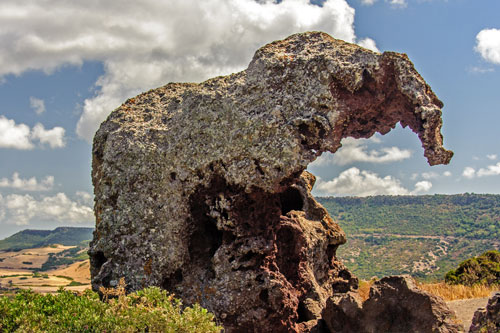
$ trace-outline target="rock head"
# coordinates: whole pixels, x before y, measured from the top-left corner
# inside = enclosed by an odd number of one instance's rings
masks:
[[[377,53],[333,38],[321,31],[291,35],[286,39],[268,44],[257,51],[247,69],[232,75],[214,78],[201,83],[171,83],[129,99],[111,114],[96,133],[93,146],[92,176],[95,194],[96,227],[90,250],[92,283],[93,289],[112,286],[123,276],[130,291],[153,285],[167,289],[188,304],[197,302],[214,313],[229,332],[281,332],[318,330],[322,323],[321,316],[329,296],[351,292],[357,288],[357,280],[336,257],[336,248],[345,242],[345,234],[310,194],[315,178],[305,170],[324,151],[335,152],[344,137],[367,138],[377,132],[385,134],[399,123],[412,129],[421,140],[427,160],[431,165],[448,163],[453,153],[442,148],[441,111],[442,104],[405,55],[391,52]]]

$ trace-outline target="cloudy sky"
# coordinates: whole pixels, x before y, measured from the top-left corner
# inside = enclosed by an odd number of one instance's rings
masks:
[[[255,50],[266,43],[301,31],[322,30],[338,38],[380,51],[390,50],[407,53],[418,70],[445,104],[443,111],[445,146],[455,151],[455,156],[449,166],[428,167],[417,137],[408,129],[397,128],[387,135],[364,140],[345,140],[343,148],[335,155],[324,154],[308,168],[319,177],[314,193],[320,195],[430,194],[437,193],[500,193],[500,21],[500,2],[496,0],[328,0],[281,0],[139,0],[131,1],[1,0],[0,5],[0,239],[24,228],[51,228],[62,225],[93,226],[91,173],[91,138],[102,120],[127,98],[172,81],[197,81],[245,69]]]

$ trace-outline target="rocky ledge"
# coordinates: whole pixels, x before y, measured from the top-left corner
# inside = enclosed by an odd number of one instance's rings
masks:
[[[310,194],[315,177],[303,170],[324,151],[335,153],[344,137],[367,138],[377,132],[385,134],[399,123],[415,132],[421,140],[427,160],[432,165],[449,163],[453,153],[442,147],[441,123],[441,102],[418,73],[406,55],[392,52],[376,53],[339,40],[319,31],[294,35],[258,49],[246,70],[227,76],[214,78],[201,83],[171,83],[130,99],[112,113],[96,133],[93,146],[92,178],[95,190],[96,228],[90,250],[92,283],[94,289],[115,285],[120,277],[124,277],[130,291],[153,285],[172,291],[187,304],[197,302],[215,313],[228,332],[280,332],[329,330],[322,317],[328,300],[335,295],[345,297],[357,289],[357,280],[336,257],[337,247],[346,241],[345,234]]]

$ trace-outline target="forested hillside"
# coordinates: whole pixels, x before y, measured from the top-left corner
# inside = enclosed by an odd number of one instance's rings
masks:
[[[46,246],[56,244],[71,246],[83,245],[84,247],[88,246],[88,243],[92,237],[93,228],[75,227],[59,227],[53,230],[39,230],[27,229],[14,234],[0,241],[0,250],[20,250],[28,248],[33,248]],[[80,243],[85,242],[84,245]]]
[[[445,273],[462,261],[490,249],[498,249],[500,245],[500,195],[461,194],[455,195],[401,196],[378,196],[361,198],[351,197],[334,198],[330,197],[317,198],[323,204],[333,218],[338,221],[348,237],[348,243],[339,248],[338,255],[355,274],[366,279],[375,276],[406,273],[425,279],[443,278]]]

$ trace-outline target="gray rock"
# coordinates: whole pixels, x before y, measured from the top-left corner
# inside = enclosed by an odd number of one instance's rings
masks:
[[[471,326],[469,330],[470,333],[477,333],[481,332],[488,333],[496,333],[500,332],[500,293],[495,293],[488,301],[487,307],[478,309],[474,314]]]
[[[95,291],[124,276],[130,291],[153,285],[172,291],[187,304],[197,302],[215,313],[228,331],[294,331],[310,329],[319,319],[328,298],[335,293],[346,293],[356,288],[357,281],[335,257],[337,247],[345,242],[345,234],[310,194],[315,178],[303,170],[324,151],[336,152],[345,137],[369,137],[376,132],[385,134],[399,122],[419,135],[429,164],[448,163],[453,153],[442,148],[441,123],[441,103],[405,55],[391,52],[380,54],[335,39],[322,32],[308,32],[271,43],[259,49],[245,71],[199,83],[171,83],[130,99],[112,113],[96,133],[93,146],[92,178],[94,183],[96,227],[90,249],[92,285]]]

